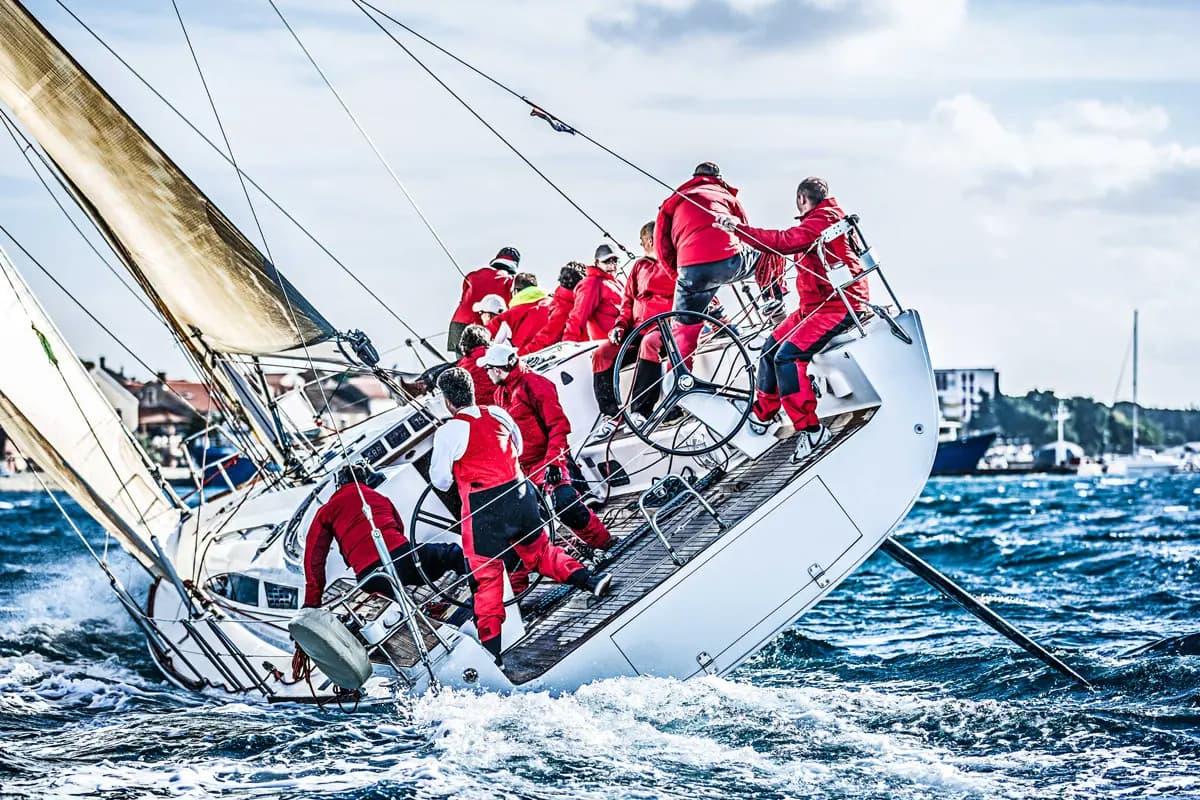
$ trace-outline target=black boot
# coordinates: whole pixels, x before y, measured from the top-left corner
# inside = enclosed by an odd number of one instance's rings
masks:
[[[613,385],[613,369],[593,373],[593,383],[594,391],[600,413],[606,417],[617,417],[620,412]]]
[[[481,646],[493,656],[494,662],[497,666],[502,666],[501,651],[501,636],[495,636],[493,638],[480,642]]]
[[[636,363],[630,404],[633,411],[647,418],[652,413],[661,393],[662,371],[660,362],[652,360],[640,359]]]
[[[570,585],[588,592],[598,598],[607,595],[611,589],[612,576],[608,572],[598,573],[593,573],[585,567],[571,574],[566,582]]]

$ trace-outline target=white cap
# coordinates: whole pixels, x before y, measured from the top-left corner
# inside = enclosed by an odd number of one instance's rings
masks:
[[[484,297],[473,305],[472,310],[478,313],[484,313],[499,314],[504,312],[507,308],[507,304],[501,296],[494,294],[489,294]]]
[[[476,359],[476,366],[485,367],[508,368],[516,363],[518,356],[517,349],[506,343],[497,343],[488,347],[484,355]]]

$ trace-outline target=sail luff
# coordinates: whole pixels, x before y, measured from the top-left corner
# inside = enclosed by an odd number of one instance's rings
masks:
[[[269,354],[297,348],[332,337],[335,330],[291,284],[61,46],[17,0],[0,0],[0,97],[85,201],[87,209],[117,243],[140,286],[171,314],[185,336],[198,333],[215,352]]]

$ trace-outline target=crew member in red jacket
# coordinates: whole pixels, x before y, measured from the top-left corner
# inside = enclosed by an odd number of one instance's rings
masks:
[[[705,161],[695,168],[693,178],[679,187],[660,207],[655,226],[655,246],[659,262],[672,274],[677,276],[674,309],[706,314],[719,287],[752,274],[758,255],[740,245],[730,232],[713,224],[718,217],[732,216],[744,223],[747,219],[737,196],[737,190],[722,179],[718,165]],[[704,323],[677,323],[673,331],[681,354],[688,363],[696,348]]]
[[[414,553],[404,533],[404,526],[393,503],[372,487],[374,473],[364,460],[340,467],[335,479],[337,488],[313,518],[305,541],[304,564],[306,584],[303,607],[319,607],[326,583],[326,563],[332,544],[336,542],[344,562],[360,580],[381,569],[381,560],[372,535],[372,527],[380,531],[399,578],[404,585],[417,585],[425,583],[414,561]],[[415,548],[415,555],[429,580],[435,581],[449,571],[464,576],[467,568],[460,545],[450,543],[422,543]],[[377,575],[364,584],[364,590],[389,596],[393,595],[390,582]],[[364,502],[372,513],[369,520],[364,513]]]
[[[615,250],[607,244],[602,244],[596,249],[594,265],[588,267],[586,277],[576,286],[573,306],[563,333],[563,341],[573,342],[606,339],[616,320],[621,294],[621,289],[614,274],[621,260]]]
[[[502,344],[491,346],[479,361],[497,386],[495,402],[513,418],[522,435],[523,447],[519,460],[522,471],[535,485],[544,487],[550,492],[557,515],[588,546],[597,549],[607,549],[613,544],[613,537],[596,514],[585,505],[570,481],[569,446],[570,423],[562,407],[555,384],[545,377],[528,369],[520,360],[514,347]],[[521,591],[528,579],[518,581],[516,574],[512,577],[514,591]]]
[[[461,342],[464,356],[457,361],[456,366],[466,370],[472,379],[476,395],[484,404],[493,402],[496,386],[485,369],[479,366],[477,362],[485,353],[492,342],[491,337],[486,328],[481,325],[470,325],[463,332]]]
[[[635,261],[626,277],[623,296],[616,320],[607,340],[593,353],[594,390],[600,412],[604,418],[593,434],[593,439],[604,440],[614,432],[619,411],[613,377],[621,344],[628,333],[647,319],[671,310],[675,288],[675,278],[656,260],[654,245],[655,225],[653,221],[645,224],[640,231],[640,239],[645,255]],[[662,338],[658,329],[652,329],[639,336],[640,341],[632,344],[627,352],[637,354],[630,404],[630,416],[634,425],[641,425],[652,411],[659,397],[662,377],[661,362]]]
[[[544,530],[535,489],[523,474],[519,462],[522,446],[521,432],[509,414],[496,406],[476,405],[471,377],[464,369],[450,368],[438,378],[438,386],[452,417],[435,434],[429,474],[431,485],[444,492],[457,483],[463,510],[462,526],[463,548],[477,586],[473,602],[479,641],[499,663],[502,650],[501,632],[505,614],[503,599],[503,574],[507,555],[514,552],[525,567],[557,582],[564,582],[600,597],[608,593],[612,577],[605,573],[595,574],[550,542]]]
[[[488,266],[473,271],[464,276],[460,300],[450,322],[447,344],[447,352],[460,352],[460,339],[463,331],[468,325],[482,323],[480,318],[473,306],[489,294],[500,295],[506,304],[512,293],[513,280],[520,261],[520,254],[515,247],[503,247]]]
[[[579,262],[570,262],[560,269],[557,286],[553,294],[539,302],[546,307],[546,320],[543,328],[528,345],[524,352],[531,353],[561,342],[567,321],[573,308],[574,302],[575,290],[586,274],[586,266]]]
[[[542,302],[548,299],[546,292],[537,286],[537,277],[530,273],[519,273],[514,282],[514,294],[506,309],[485,324],[494,341],[505,341],[498,335],[507,328],[507,342],[522,353],[531,352],[530,344],[541,334],[549,319],[552,304]]]
[[[800,306],[778,326],[764,344],[757,373],[757,390],[753,411],[756,418],[765,422],[774,418],[781,407],[793,427],[800,433],[795,457],[798,461],[829,440],[831,434],[816,415],[817,401],[807,374],[808,362],[836,336],[854,328],[853,318],[827,279],[817,247],[823,247],[825,263],[845,264],[853,275],[861,274],[862,268],[845,235],[823,244],[819,243],[822,232],[846,216],[835,199],[830,197],[827,181],[809,176],[798,185],[796,201],[800,223],[785,230],[754,228],[731,216],[721,217],[719,223],[753,246],[800,257],[796,283]],[[845,295],[855,313],[864,312],[870,299],[865,278],[846,287]]]

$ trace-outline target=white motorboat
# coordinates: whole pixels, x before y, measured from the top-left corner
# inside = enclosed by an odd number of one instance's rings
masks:
[[[8,434],[153,577],[148,597],[136,598],[110,573],[113,589],[141,629],[163,674],[181,686],[260,694],[273,701],[323,701],[343,694],[319,669],[307,682],[292,678],[289,627],[304,596],[303,547],[308,524],[331,490],[338,466],[363,458],[387,477],[379,489],[409,518],[408,535],[417,542],[457,536],[454,499],[431,491],[427,478],[433,432],[447,413],[438,395],[405,393],[397,376],[379,368],[364,334],[338,331],[263,255],[16,0],[0,0],[0,99],[21,127],[11,124],[103,233],[221,405],[227,434],[259,468],[253,480],[191,506],[178,498],[125,428],[7,256],[3,260],[0,401]],[[662,403],[683,408],[682,419],[584,443],[598,412],[591,388],[590,343],[559,344],[528,357],[529,365],[556,383],[572,425],[573,455],[619,545],[603,555],[581,553],[614,576],[614,592],[601,600],[542,580],[510,604],[502,669],[465,629],[449,624],[455,604],[469,602],[468,586],[452,581],[389,601],[362,592],[336,554],[330,559],[327,607],[347,621],[373,670],[358,696],[381,697],[438,686],[567,690],[598,678],[639,675],[688,677],[727,674],[827,596],[884,542],[923,490],[937,447],[938,407],[920,316],[893,296],[815,358],[811,370],[821,391],[818,412],[833,432],[832,442],[795,464],[792,444],[746,425],[754,368],[745,343],[759,341],[766,322],[736,288],[727,293],[728,306],[743,308],[737,333],[716,320],[691,369],[671,360]],[[347,429],[315,440],[266,390],[262,361],[290,363],[321,373],[373,374],[395,388],[403,404]],[[852,236],[869,267],[861,278],[830,272],[835,288],[882,274],[853,225],[828,234]],[[48,260],[21,247],[27,259],[46,269]]]

